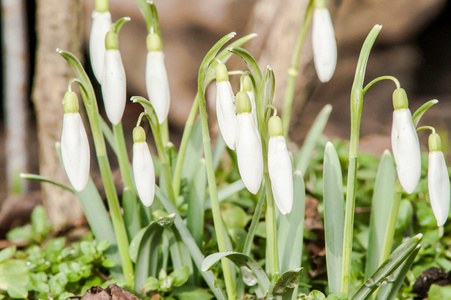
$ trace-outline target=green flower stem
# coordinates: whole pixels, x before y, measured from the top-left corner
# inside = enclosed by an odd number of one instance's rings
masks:
[[[166,119],[160,126],[162,142],[163,145],[167,145],[170,139],[169,138],[169,132],[168,123],[168,119]]]
[[[382,249],[381,256],[379,262],[380,266],[388,257],[391,253],[394,236],[400,203],[403,189],[400,184],[399,179],[396,179],[396,185],[394,198],[390,212],[387,228],[384,237],[384,241]]]
[[[173,187],[176,197],[179,195],[182,169],[186,151],[191,133],[195,120],[197,113],[199,102],[199,97],[197,93],[193,103],[187,120],[184,129],[179,150],[178,157],[176,163],[173,179]]]
[[[377,36],[381,30],[381,26],[375,25],[367,37],[362,47],[357,66],[351,93],[351,133],[349,151],[349,160],[348,175],[346,197],[343,249],[342,280],[341,291],[347,295],[349,291],[350,278],[351,272],[351,259],[353,236],[353,231],[355,207],[355,200],[357,176],[357,160],[359,145],[359,136],[361,116],[363,101],[363,84],[366,67],[371,49]]]
[[[265,222],[266,226],[267,246],[267,251],[268,255],[270,276],[271,280],[273,279],[275,275],[279,273],[278,249],[277,248],[276,226],[275,217],[275,209],[274,202],[269,174],[266,170],[264,176],[266,197],[267,205],[266,209]],[[265,168],[267,171],[267,157],[264,158],[265,164]]]
[[[310,0],[306,9],[303,22],[300,29],[297,39],[294,51],[292,57],[290,67],[288,71],[288,76],[286,89],[284,101],[284,106],[283,111],[282,120],[284,131],[284,136],[287,140],[290,125],[292,105],[294,96],[295,80],[298,73],[298,66],[302,47],[305,37],[307,31],[310,25],[312,19],[313,9],[313,0]]]
[[[399,82],[398,79],[392,76],[386,75],[388,76],[381,76],[377,78],[376,78],[366,85],[362,92],[364,95],[370,87],[376,83],[383,80],[390,80],[394,82],[396,86],[396,88],[400,88],[401,87]]]
[[[134,183],[130,167],[128,154],[124,137],[122,123],[117,124],[113,126],[113,132],[116,144],[117,150],[117,155],[119,166],[124,184],[124,186],[128,188],[133,191],[135,190]]]

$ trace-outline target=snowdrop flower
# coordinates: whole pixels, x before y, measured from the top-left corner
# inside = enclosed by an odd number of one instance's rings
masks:
[[[270,138],[269,137],[268,152],[268,170],[271,182],[271,187],[275,202],[280,212],[285,215],[291,212],[293,204],[293,175],[291,159],[288,152],[285,138],[283,136],[283,132],[281,119],[277,116],[272,116],[269,121],[268,125]]]
[[[450,205],[450,180],[446,164],[443,153],[441,150],[441,144],[440,135],[434,133],[429,136],[429,149],[428,172],[428,182],[429,196],[433,212],[437,221],[437,226],[443,226],[445,223],[448,217]]]
[[[328,82],[334,74],[337,60],[337,49],[334,30],[329,12],[325,5],[324,1],[315,1],[315,7],[313,12],[312,31],[312,42],[314,63],[317,74],[321,82]]]
[[[408,102],[406,92],[401,88],[397,88],[393,94],[393,104],[394,108],[393,117],[392,130],[391,135],[392,149],[399,180],[401,185],[406,192],[410,194],[414,191],[418,184],[421,173],[421,155],[418,137],[415,127],[413,123],[411,113],[408,107]]]
[[[80,116],[77,96],[73,91],[67,91],[63,100],[64,110],[62,136],[61,134],[61,152],[63,164],[64,167],[70,182],[74,188],[76,190],[80,192],[86,187],[89,177],[90,163],[90,150],[87,135]]]
[[[106,50],[104,60],[104,66],[102,84],[102,93],[104,101],[105,109],[108,118],[112,124],[117,125],[121,120],[124,112],[126,101],[126,77],[120,53],[118,49],[118,37],[116,32],[109,31],[105,39]]]
[[[237,122],[236,133],[236,150],[239,172],[246,188],[252,193],[256,194],[260,187],[263,175],[263,160],[261,140],[257,130],[253,116],[251,112],[251,104],[248,96],[246,92],[239,92],[236,96]]]
[[[243,79],[242,82],[242,88],[241,90],[246,92],[248,94],[251,104],[253,117],[257,124],[257,112],[256,108],[255,95],[253,91],[253,87],[252,82],[250,76],[246,74]]]
[[[143,128],[140,126],[136,126],[133,131],[133,162],[132,160],[133,168],[133,172],[135,180],[135,183],[139,197],[144,205],[148,207],[153,203],[155,192],[155,176],[154,167],[152,159],[149,148],[146,141],[146,135]]]
[[[234,97],[233,91],[229,79],[227,69],[225,65],[226,64],[218,63],[215,70],[216,76],[216,86],[217,90],[216,101],[216,109],[217,119],[220,131],[223,138],[226,144],[230,149],[235,150],[236,136],[236,122],[237,117],[235,112]]]
[[[101,83],[103,76],[104,58],[106,49],[105,48],[105,37],[107,33],[111,27],[111,14],[107,9],[103,10],[95,8],[97,9],[92,12],[92,21],[90,37],[89,45],[90,59],[92,68],[95,76],[98,82]]]
[[[147,37],[146,43],[148,51],[146,62],[146,87],[149,99],[156,113],[160,124],[162,124],[167,118],[170,105],[170,95],[168,78],[164,62],[164,55],[162,51],[162,45],[160,37],[155,33],[150,33]]]

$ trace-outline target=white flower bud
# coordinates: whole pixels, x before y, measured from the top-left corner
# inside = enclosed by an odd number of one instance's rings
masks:
[[[100,84],[103,77],[103,70],[105,50],[105,37],[107,33],[111,27],[111,15],[109,11],[101,12],[93,11],[92,16],[92,21],[90,37],[89,45],[90,59],[92,68],[95,76]]]
[[[151,51],[147,53],[146,68],[146,87],[149,99],[155,111],[158,118],[160,124],[164,122],[167,118],[169,112],[170,102],[170,94],[169,87],[168,78],[166,70],[164,63],[164,55],[162,51]]]
[[[236,150],[239,172],[246,188],[252,193],[256,194],[260,187],[263,175],[263,160],[261,140],[257,130],[253,116],[250,112],[245,113],[241,113],[237,115]]]
[[[445,223],[448,217],[450,205],[450,180],[444,156],[442,151],[433,151],[429,152],[428,171],[428,182],[429,196],[433,212],[437,221],[437,226],[443,226]]]
[[[233,91],[231,85],[229,81],[217,81],[216,84],[217,91],[216,96],[216,111],[217,119],[220,131],[223,138],[226,144],[230,149],[234,150],[236,141],[236,117],[234,101],[234,96]]]
[[[408,108],[403,108],[401,109],[395,109],[393,113],[393,119],[391,137],[392,149],[399,180],[401,185],[406,192],[410,194],[414,191],[418,184],[421,173],[421,155],[418,137],[415,127],[413,123],[411,113]]]
[[[155,174],[154,167],[152,159],[149,148],[145,139],[145,135],[144,130],[140,127],[136,127],[133,132],[134,143],[133,146],[133,160],[132,160],[134,179],[135,177],[135,183],[139,197],[144,205],[148,207],[153,203],[155,192]]]
[[[271,181],[272,192],[274,197],[275,202],[280,212],[285,215],[291,212],[293,204],[293,173],[291,160],[287,148],[285,138],[281,135],[270,137],[268,147],[268,170]]]
[[[334,74],[337,60],[337,48],[333,26],[329,12],[327,8],[315,8],[313,12],[312,31],[312,42],[314,62],[318,78],[323,82],[328,82]]]
[[[106,50],[104,60],[104,67],[102,83],[102,92],[106,113],[108,118],[112,124],[116,125],[121,121],[124,111],[126,103],[126,78],[120,52],[116,49],[109,49],[111,50]]]
[[[63,117],[63,126],[61,140],[61,152],[63,164],[68,177],[75,190],[82,191],[86,186],[89,178],[90,162],[90,152],[88,140],[86,132],[81,119],[80,115],[77,111],[76,113],[65,113]]]

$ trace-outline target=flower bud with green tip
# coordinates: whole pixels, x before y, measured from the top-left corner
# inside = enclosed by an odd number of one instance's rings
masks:
[[[252,81],[249,75],[245,74],[243,79],[242,81],[242,85],[241,90],[247,92],[248,95],[251,103],[252,109],[252,113],[255,120],[257,122],[256,104],[255,99],[255,95],[253,89]]]
[[[412,116],[408,106],[408,102],[406,93],[404,89],[398,87],[393,94],[393,108],[394,106],[392,129],[391,135],[392,149],[399,180],[401,185],[406,192],[410,194],[414,191],[418,184],[421,173],[421,155],[418,137],[415,127],[412,120]]]
[[[293,173],[291,160],[287,148],[286,141],[283,134],[282,120],[277,116],[272,116],[269,120],[268,124],[269,134],[270,136],[268,146],[268,170],[271,182],[271,187],[275,202],[280,212],[285,215],[291,212],[293,204]]]
[[[126,103],[126,79],[125,70],[122,62],[121,55],[118,49],[118,34],[110,30],[105,37],[105,46],[106,48],[104,60],[104,67],[102,83],[102,92],[106,113],[108,118],[112,124],[116,125],[121,121],[124,111]]]
[[[260,187],[263,175],[263,163],[262,146],[261,141],[255,121],[251,112],[251,105],[249,97],[246,92],[239,92],[236,96],[237,124],[236,133],[236,150],[239,172],[245,186],[251,193],[256,194]]]
[[[164,62],[164,54],[162,51],[162,44],[161,39],[157,33],[150,33],[147,37],[146,42],[148,51],[146,61],[146,87],[149,99],[156,112],[160,124],[166,120],[169,112],[170,102],[170,95],[168,78]]]
[[[90,36],[89,47],[90,59],[93,72],[98,82],[101,83],[103,78],[104,58],[106,49],[105,48],[105,37],[108,31],[110,30],[112,22],[111,21],[111,15],[109,11],[98,8],[92,12],[92,22]]]
[[[146,135],[144,129],[140,126],[136,126],[133,131],[133,158],[132,162],[136,188],[137,188],[138,195],[144,205],[148,207],[153,203],[155,192],[155,174],[154,167],[152,159],[148,145],[146,141]]]
[[[90,150],[86,131],[79,113],[79,108],[77,95],[71,91],[67,91],[63,99],[64,111],[63,122],[63,126],[61,138],[61,152],[63,165],[72,186],[78,191],[82,191],[86,186],[89,178],[90,162]]]
[[[337,60],[337,48],[334,30],[329,11],[328,10],[325,5],[324,0],[316,0],[313,13],[312,30],[312,42],[314,63],[317,74],[321,82],[328,82],[334,74]]]
[[[226,144],[230,149],[234,150],[236,141],[236,117],[234,101],[234,96],[232,88],[229,79],[228,75],[228,71],[225,65],[219,62],[215,69],[216,77],[216,111],[217,119],[220,131],[223,138]]]
[[[428,183],[429,196],[433,212],[437,221],[437,226],[443,226],[445,223],[448,217],[450,205],[450,180],[443,152],[442,152],[440,136],[436,133],[432,133],[429,137]]]

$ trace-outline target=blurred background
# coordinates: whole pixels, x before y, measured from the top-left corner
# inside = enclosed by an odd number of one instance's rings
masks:
[[[1,17],[2,59],[2,105],[0,109],[0,237],[11,228],[26,222],[32,207],[42,202],[47,208],[50,219],[56,224],[79,221],[83,214],[74,196],[48,184],[40,184],[18,180],[19,172],[42,174],[48,178],[67,184],[66,176],[59,162],[54,145],[60,138],[63,112],[61,100],[74,73],[54,49],[59,48],[73,52],[84,63],[87,73],[92,75],[87,49],[94,1],[90,0],[3,0]],[[332,140],[338,138],[348,139],[349,134],[349,97],[360,48],[367,34],[376,23],[383,27],[372,51],[367,68],[366,82],[383,75],[394,75],[408,93],[411,110],[415,110],[428,100],[436,98],[441,102],[428,111],[420,124],[436,126],[446,142],[451,124],[451,4],[444,0],[332,0],[326,2],[333,18],[338,48],[338,64],[334,75],[329,83],[322,83],[317,79],[312,60],[311,38],[309,30],[302,50],[297,80],[290,136],[294,143],[300,145],[309,127],[320,110],[329,102],[334,107],[324,133]],[[308,0],[154,0],[159,16],[171,92],[171,106],[169,120],[172,142],[177,145],[197,88],[197,72],[204,55],[217,40],[227,33],[235,31],[238,37],[254,32],[259,35],[245,46],[264,68],[268,65],[274,70],[276,79],[275,104],[282,107],[288,68],[296,39]],[[146,96],[144,74],[146,50],[145,41],[147,32],[144,20],[134,0],[110,0],[110,6],[113,22],[124,16],[132,17],[120,32],[119,46],[126,71],[128,95]],[[390,146],[390,137],[392,110],[391,95],[395,87],[392,82],[384,81],[373,86],[365,96],[361,131],[362,139],[361,150],[379,155]],[[131,131],[141,110],[139,106],[128,103],[123,120],[125,134],[131,148]],[[230,69],[243,69],[245,65],[233,57],[228,64]],[[427,146],[427,133],[419,133],[422,146]],[[211,117],[212,132],[216,132],[215,117]],[[99,92],[99,84],[92,78],[95,89]]]

